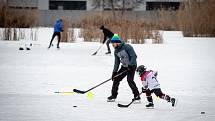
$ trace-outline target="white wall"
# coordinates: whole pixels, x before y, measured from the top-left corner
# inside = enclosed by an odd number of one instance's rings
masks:
[[[146,1],[144,1],[144,3],[139,4],[139,6],[134,8],[134,11],[145,11],[146,9]]]
[[[15,7],[37,7],[37,0],[7,0],[7,2],[8,6]]]
[[[49,0],[38,0],[38,9],[41,10],[49,10]]]
[[[181,2],[185,0],[183,0],[145,0],[148,2]]]

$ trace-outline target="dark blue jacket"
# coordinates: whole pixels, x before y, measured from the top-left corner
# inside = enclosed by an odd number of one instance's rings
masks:
[[[57,20],[54,26],[54,32],[62,32],[63,30],[63,23],[62,19],[58,19],[60,20]]]

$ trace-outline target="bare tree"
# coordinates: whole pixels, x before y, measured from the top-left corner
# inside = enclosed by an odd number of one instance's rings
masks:
[[[93,5],[95,9],[102,8],[102,10],[105,10],[107,8],[111,9],[114,17],[116,17],[116,12],[115,12],[116,10],[121,11],[121,16],[123,16],[126,10],[134,10],[132,9],[136,8],[142,4],[145,4],[145,0],[93,0]]]
[[[114,18],[116,17],[115,10],[114,1],[116,0],[109,0],[111,5],[112,10]]]

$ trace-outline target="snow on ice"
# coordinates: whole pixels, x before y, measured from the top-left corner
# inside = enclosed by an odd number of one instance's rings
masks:
[[[111,81],[91,91],[90,94],[80,94],[72,93],[58,94],[53,92],[60,91],[65,91],[70,92],[75,88],[82,90],[86,90],[110,78],[112,73],[114,57],[105,55],[106,49],[104,45],[95,57],[92,55],[100,45],[100,43],[92,42],[84,42],[80,41],[72,43],[60,43],[61,50],[56,49],[56,44],[52,49],[47,49],[51,36],[44,30],[42,37],[37,41],[32,41],[33,45],[29,51],[25,50],[21,51],[17,49],[24,43],[20,41],[0,41],[0,120],[5,121],[95,121],[153,121],[157,120],[162,121],[213,121],[215,118],[215,93],[213,93],[215,86],[214,80],[215,78],[215,38],[195,38],[183,37],[180,32],[163,32],[164,44],[132,44],[136,52],[138,57],[137,61],[138,65],[142,64],[146,65],[148,69],[158,70],[158,79],[161,85],[162,91],[178,99],[177,107],[171,107],[171,104],[154,96],[155,109],[150,110],[145,108],[146,100],[145,94],[141,95],[142,104],[133,104],[127,108],[121,108],[117,107],[117,103],[128,104],[133,97],[126,80],[123,80],[119,88],[119,94],[116,101],[111,103],[105,101],[110,94],[112,83]],[[141,83],[137,74],[134,79],[140,91],[141,89]]]

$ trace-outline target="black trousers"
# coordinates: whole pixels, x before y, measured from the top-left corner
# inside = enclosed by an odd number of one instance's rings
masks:
[[[132,91],[134,95],[134,97],[138,96],[139,94],[139,92],[134,81],[134,76],[136,68],[136,67],[132,69],[126,73],[123,74],[115,78],[114,79],[112,87],[112,96],[117,97],[118,93],[118,88],[121,80],[126,76],[127,76],[127,80],[128,84]],[[128,69],[122,66],[118,72],[117,72],[118,74]]]
[[[110,37],[107,41],[106,45],[107,45],[108,52],[111,52],[110,45],[111,40]]]
[[[148,102],[152,102],[153,104],[153,100],[151,95],[153,92],[156,96],[169,102],[170,100],[170,99],[169,95],[164,94],[161,90],[162,89],[158,88],[156,89],[151,90],[147,89],[146,91],[146,95]]]
[[[61,38],[61,33],[59,32],[54,32],[52,36],[52,38],[49,45],[49,49],[51,47],[53,40],[55,37],[56,36],[58,36],[58,40],[57,47],[59,47],[59,45]]]

